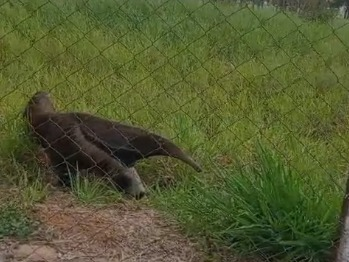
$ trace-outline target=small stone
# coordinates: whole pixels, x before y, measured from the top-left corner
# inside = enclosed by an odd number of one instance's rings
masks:
[[[15,252],[14,256],[17,258],[23,258],[27,259],[25,261],[37,262],[42,261],[55,261],[57,258],[57,254],[56,250],[48,246],[33,246],[25,244],[20,246],[19,247]]]
[[[31,254],[32,254],[33,250],[33,249],[30,245],[26,245],[26,244],[24,245],[20,245],[15,252],[16,252],[15,256],[18,257],[22,257],[20,258],[27,257]]]

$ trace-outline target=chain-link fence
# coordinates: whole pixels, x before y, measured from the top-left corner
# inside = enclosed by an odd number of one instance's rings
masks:
[[[347,3],[342,1],[265,1],[133,0],[75,1],[20,0],[0,2],[0,137],[1,190],[0,225],[0,261],[110,261],[240,261],[264,259],[291,261],[333,261],[339,237],[338,230],[345,236],[345,226],[338,226],[344,191],[349,152],[348,142],[349,112],[348,86],[349,44]],[[342,239],[338,261],[347,261],[346,240]],[[345,221],[346,207],[344,203],[341,222]],[[186,234],[172,224],[173,218]],[[195,239],[189,240],[186,233]]]

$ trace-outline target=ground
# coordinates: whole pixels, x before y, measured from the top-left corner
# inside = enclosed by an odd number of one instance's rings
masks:
[[[98,262],[111,261],[204,261],[204,254],[194,243],[180,233],[177,227],[153,209],[129,202],[121,202],[114,206],[100,207],[83,206],[75,201],[69,193],[55,192],[42,203],[34,205],[32,216],[40,222],[40,227],[30,239],[25,241],[12,240],[8,239],[1,244],[2,259],[6,261],[94,261]]]

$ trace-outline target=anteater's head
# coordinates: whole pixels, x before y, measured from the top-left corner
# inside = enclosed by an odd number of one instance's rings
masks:
[[[127,194],[138,199],[140,199],[146,195],[146,190],[139,175],[137,171],[134,167],[130,167],[132,168],[126,168],[121,171],[113,180],[117,184],[119,188]]]
[[[23,117],[30,121],[31,121],[32,117],[37,114],[48,113],[55,112],[55,110],[54,105],[49,93],[44,91],[38,91],[31,97],[26,106],[23,113]]]

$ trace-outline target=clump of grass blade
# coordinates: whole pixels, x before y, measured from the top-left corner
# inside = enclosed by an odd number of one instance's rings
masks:
[[[337,224],[337,216],[339,212],[340,197],[330,196],[319,185],[306,183],[303,179],[302,175],[286,165],[276,156],[261,147],[258,156],[259,164],[257,168],[248,168],[235,176],[227,177],[227,191],[232,193],[231,207],[235,213],[233,227],[228,228],[222,235],[242,249],[254,252],[260,252],[277,257],[301,258],[313,261],[321,260],[328,253]]]
[[[249,167],[241,167],[234,171],[221,171],[219,175],[225,177],[220,184],[210,185],[198,180],[186,188],[181,188],[167,193],[159,194],[156,200],[162,206],[174,213],[177,217],[186,227],[188,231],[194,233],[203,232],[207,235],[243,254],[253,254],[276,259],[285,259],[289,261],[322,261],[328,256],[336,230],[341,200],[341,194],[327,193],[328,188],[321,188],[319,184],[305,182],[302,175],[284,164],[277,155],[265,149],[260,147],[257,154],[257,164]]]
[[[28,177],[28,174],[24,172],[22,176],[21,177],[19,185],[21,198],[25,206],[31,205],[38,202],[42,201],[47,197],[48,193],[48,184],[45,184],[43,180],[43,174],[39,173],[36,177]]]
[[[103,180],[99,178],[83,176],[78,171],[75,177],[69,174],[71,187],[73,195],[82,202],[86,204],[107,204],[121,199],[121,194],[117,190],[117,189],[108,184]]]

